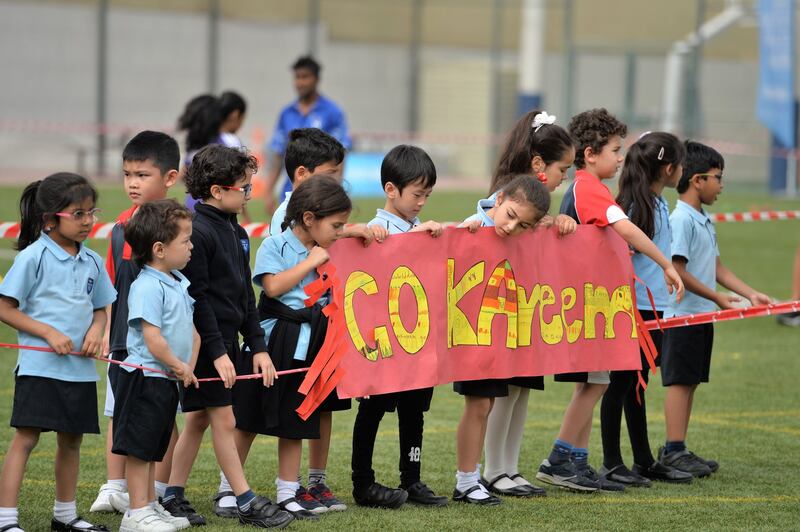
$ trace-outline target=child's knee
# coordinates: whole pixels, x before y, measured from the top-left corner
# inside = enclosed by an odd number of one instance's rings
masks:
[[[465,409],[468,416],[479,418],[487,418],[492,408],[493,402],[491,398],[473,397],[468,396],[466,399]]]
[[[203,432],[208,428],[210,422],[209,417],[206,411],[189,412],[186,416],[186,421],[184,430],[188,431]]]
[[[82,434],[68,433],[62,433],[57,434],[57,445],[59,449],[71,452],[78,452],[82,442]]]
[[[14,436],[14,441],[19,448],[26,454],[30,454],[37,445],[39,440],[40,430],[24,429],[18,429]]]

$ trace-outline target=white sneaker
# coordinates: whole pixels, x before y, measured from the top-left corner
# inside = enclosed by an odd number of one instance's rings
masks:
[[[125,492],[112,492],[109,497],[109,502],[114,511],[124,514],[130,507],[130,503],[129,494]]]
[[[173,525],[164,520],[153,508],[147,508],[130,515],[126,514],[122,519],[119,530],[121,532],[138,532],[142,531],[155,532],[176,532],[178,529]]]
[[[191,524],[187,518],[185,517],[174,516],[167,511],[160,503],[156,502],[154,509],[157,515],[158,515],[165,521],[169,523],[179,530],[189,528],[191,527]]]
[[[123,513],[129,508],[129,497],[127,493],[110,484],[103,484],[100,489],[96,499],[90,508],[90,512],[104,512],[111,513],[118,512]],[[117,495],[117,506],[114,505],[111,500],[111,495]]]

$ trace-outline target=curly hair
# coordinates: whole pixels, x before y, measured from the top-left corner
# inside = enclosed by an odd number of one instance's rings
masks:
[[[574,165],[577,169],[585,168],[585,149],[590,147],[593,153],[599,153],[612,137],[616,135],[623,137],[627,134],[627,126],[618,120],[604,108],[595,108],[581,113],[573,117],[568,126],[569,133],[573,138],[577,147]]]
[[[245,177],[247,169],[253,173],[257,172],[258,164],[255,158],[246,151],[238,148],[231,148],[220,145],[208,145],[198,151],[187,170],[185,181],[187,191],[193,198],[205,200],[211,197],[211,189],[212,185],[232,186],[236,181]]]

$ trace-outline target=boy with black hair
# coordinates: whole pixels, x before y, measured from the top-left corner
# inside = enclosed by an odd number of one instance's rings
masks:
[[[237,373],[261,373],[263,386],[272,386],[276,373],[266,350],[263,330],[260,326],[251,279],[248,234],[236,221],[250,196],[251,179],[257,168],[255,158],[239,149],[210,144],[196,154],[185,178],[187,189],[193,198],[204,200],[196,205],[191,242],[193,246],[192,258],[182,272],[191,282],[189,293],[195,300],[194,323],[201,338],[200,352],[194,372],[198,378],[220,377],[222,381],[204,383],[201,387],[181,389],[181,402],[186,422],[177,444],[169,485],[163,498],[163,506],[173,515],[187,517],[193,525],[205,525],[205,519],[195,511],[184,496],[185,486],[206,429],[211,424],[215,455],[229,482],[236,501],[236,515],[240,523],[264,528],[283,527],[294,518],[267,498],[255,495],[248,484],[238,455],[233,407],[237,390],[234,386]],[[240,353],[239,332],[248,350]]]
[[[286,171],[293,189],[306,179],[318,175],[329,175],[341,182],[342,178],[342,168],[345,155],[345,149],[339,141],[321,130],[316,128],[300,128],[292,130],[289,134],[289,142],[286,147],[284,163]],[[282,232],[280,226],[285,216],[285,212],[293,190],[285,191],[283,200],[273,214],[269,229],[269,236],[275,236]]]
[[[755,306],[772,302],[768,296],[755,290],[741,280],[721,262],[714,226],[702,206],[714,204],[723,187],[724,158],[715,150],[701,143],[686,141],[686,156],[683,166],[683,174],[677,186],[679,197],[676,207],[670,216],[672,260],[688,291],[683,300],[672,299],[664,318],[714,311],[719,307],[723,309],[732,308],[740,298],[715,291],[718,284],[746,298]],[[720,465],[715,461],[704,459],[688,450],[685,443],[696,388],[702,382],[708,382],[714,332],[712,323],[667,329],[664,334],[661,366],[662,384],[668,388],[665,400],[666,444],[659,451],[659,462],[698,477],[705,477],[716,471]]]
[[[201,341],[192,323],[193,302],[187,291],[189,282],[178,270],[185,267],[191,255],[192,212],[172,200],[157,200],[143,205],[125,227],[125,237],[131,248],[135,262],[143,270],[130,287],[128,302],[129,331],[127,336],[128,358],[129,363],[173,373],[183,386],[198,385],[193,370]],[[179,392],[174,383],[163,374],[123,366],[118,377],[114,417],[112,453],[123,457],[130,498],[129,509],[124,515],[119,529],[128,532],[142,531],[167,532],[190,527],[189,521],[183,517],[172,517],[157,501],[154,484],[155,464],[163,460],[169,446],[174,426]],[[112,493],[110,499],[118,505],[122,494]]]
[[[424,413],[429,410],[434,388],[420,389],[372,396],[360,400],[353,433],[352,464],[353,495],[357,505],[398,509],[407,501],[428,506],[443,506],[447,504],[447,497],[437,495],[420,479]],[[415,146],[401,145],[392,149],[384,158],[381,168],[381,180],[386,196],[385,208],[377,210],[376,217],[367,224],[372,227],[381,227],[389,234],[425,231],[436,237],[443,233],[442,224],[433,221],[421,222],[418,217],[432,191],[437,179],[435,166],[426,152]],[[384,414],[397,409],[400,445],[400,485],[398,489],[390,488],[375,481],[372,459],[377,432]]]
[[[126,194],[133,206],[119,215],[111,232],[109,250],[104,264],[118,294],[117,300],[112,304],[104,339],[104,350],[112,359],[121,361],[127,358],[128,312],[128,295],[130,287],[140,272],[140,268],[132,259],[131,249],[124,236],[124,228],[142,205],[166,198],[168,190],[177,182],[180,154],[177,141],[165,133],[153,131],[142,131],[132,138],[125,147],[122,154],[123,183]],[[104,414],[109,418],[106,441],[107,482],[102,485],[90,511],[95,512],[124,512],[128,509],[125,473],[125,458],[111,452],[113,428],[114,396],[120,365],[109,364]],[[155,486],[157,496],[162,496],[170,473],[173,450],[178,434],[175,426],[165,458],[156,465]]]

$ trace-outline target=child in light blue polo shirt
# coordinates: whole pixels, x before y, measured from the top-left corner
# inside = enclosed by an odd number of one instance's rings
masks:
[[[754,305],[767,304],[772,300],[743,282],[721,262],[714,226],[702,206],[713,204],[722,190],[724,159],[715,149],[699,143],[687,141],[685,145],[687,154],[683,166],[683,173],[677,187],[680,199],[670,218],[672,233],[671,251],[673,263],[687,287],[686,296],[679,303],[672,297],[665,317],[688,315],[729,308],[740,298],[716,292],[716,283],[746,298]],[[665,402],[666,444],[659,451],[659,462],[698,477],[708,476],[719,468],[717,461],[704,459],[688,450],[685,442],[695,391],[700,382],[708,382],[714,331],[711,323],[667,329],[663,340],[662,371],[662,382],[668,389]]]
[[[127,363],[159,370],[163,373],[125,366],[118,377],[115,397],[112,453],[126,456],[125,467],[130,507],[122,518],[121,530],[162,530],[182,528],[191,526],[185,517],[172,517],[157,501],[154,487],[155,463],[163,460],[170,442],[178,403],[178,388],[164,373],[172,373],[185,387],[198,384],[193,372],[200,346],[200,337],[193,324],[193,300],[188,293],[189,281],[178,271],[186,266],[191,256],[192,217],[190,211],[173,200],[158,200],[143,204],[125,227],[125,237],[130,246],[134,260],[142,269],[130,288],[128,299]],[[110,496],[113,507],[120,507],[125,495],[114,492]]]
[[[352,462],[353,494],[357,504],[362,506],[396,508],[407,501],[430,507],[447,505],[447,497],[436,495],[421,479],[421,471],[424,418],[424,412],[429,410],[433,392],[433,387],[394,393],[376,395],[360,399],[353,431]],[[432,192],[437,176],[435,166],[426,152],[416,146],[399,145],[388,152],[381,165],[381,181],[386,197],[385,205],[368,224],[371,229],[379,230],[391,236],[410,232],[429,231],[435,238],[443,233],[443,226],[435,221],[421,222],[418,215]],[[394,488],[378,483],[373,468],[373,457],[376,435],[385,413],[397,410],[400,448],[400,487]]]
[[[0,320],[19,331],[19,344],[53,350],[49,353],[21,348],[15,370],[15,390],[11,424],[16,430],[8,450],[0,478],[0,486],[20,486],[28,459],[42,431],[56,431],[58,435],[58,457],[56,464],[56,493],[76,493],[82,433],[99,433],[96,385],[98,378],[93,358],[100,350],[107,317],[105,307],[115,301],[116,293],[98,255],[82,245],[97,218],[97,193],[85,178],[71,173],[58,173],[27,185],[20,200],[21,224],[17,247],[20,251],[0,286]],[[78,517],[75,501],[55,500],[52,530],[69,530],[94,526]],[[18,490],[0,491],[0,530],[18,530]],[[91,530],[109,530],[101,525]]]

